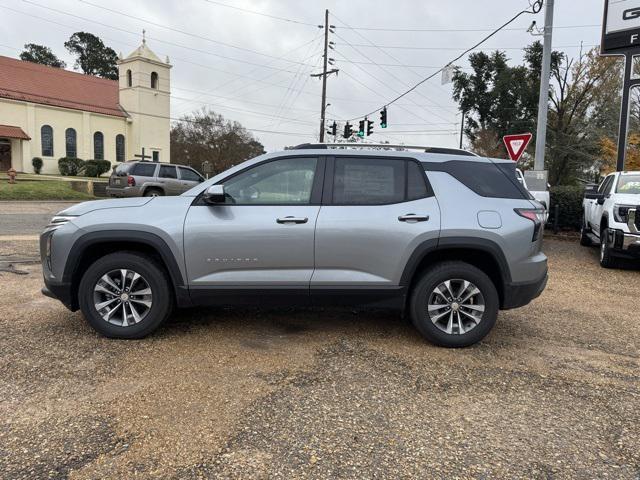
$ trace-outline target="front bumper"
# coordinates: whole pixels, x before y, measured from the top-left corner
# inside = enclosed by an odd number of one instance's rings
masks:
[[[58,300],[71,311],[77,311],[79,307],[76,300],[72,294],[71,284],[62,283],[60,284],[55,284],[44,279],[45,286],[41,290],[42,294],[50,298]]]
[[[636,209],[630,209],[628,215],[628,220],[627,225],[629,229],[629,233],[619,229],[613,230],[609,230],[607,238],[605,239],[615,255],[631,258],[640,258],[640,230],[638,226],[637,216],[640,216],[640,214],[637,214]]]

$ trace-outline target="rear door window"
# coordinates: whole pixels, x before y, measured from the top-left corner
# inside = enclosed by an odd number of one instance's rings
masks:
[[[176,168],[177,167],[173,166],[162,165],[160,168],[158,177],[164,178],[177,179],[177,173]]]
[[[335,161],[332,203],[340,205],[377,205],[404,202],[406,177],[405,162],[401,160],[378,158],[338,158]]]
[[[153,177],[155,173],[156,168],[156,164],[144,163],[137,163],[133,169],[133,175],[149,177]]]

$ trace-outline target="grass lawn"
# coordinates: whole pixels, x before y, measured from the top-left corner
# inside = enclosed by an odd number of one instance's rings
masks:
[[[3,179],[0,182],[0,200],[90,200],[96,198],[88,194],[76,191],[72,189],[70,183],[62,181],[38,181],[18,180],[16,184],[9,184],[7,180]]]

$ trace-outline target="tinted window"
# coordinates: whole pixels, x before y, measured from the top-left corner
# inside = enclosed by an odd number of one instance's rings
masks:
[[[94,159],[100,160],[104,159],[104,137],[102,132],[94,132]]]
[[[453,160],[446,162],[423,162],[427,171],[438,171],[447,173],[480,196],[496,198],[527,199],[532,197],[515,178],[515,164],[501,163],[497,164],[472,161]]]
[[[120,134],[119,134],[117,135],[116,136],[115,142],[116,148],[116,161],[121,162],[123,162],[125,158],[125,139],[124,135]]]
[[[128,163],[125,164],[121,164],[116,167],[114,171],[115,175],[120,176],[126,176],[131,170],[134,164]]]
[[[42,156],[54,156],[53,137],[53,130],[51,126],[47,125],[43,125],[41,128],[41,146]]]
[[[293,158],[273,161],[261,164],[239,174],[224,182],[225,192],[228,198],[226,203],[243,204],[308,204],[310,201],[317,162],[317,158]]]
[[[342,205],[374,205],[396,203],[403,201],[405,196],[405,162],[391,159],[363,158],[336,158],[335,165],[332,203]]]
[[[179,167],[181,179],[188,181],[200,182],[201,178],[196,172],[192,170],[187,168]]]
[[[604,193],[607,188],[608,188],[612,178],[612,176],[607,176],[600,185],[598,189],[598,193]]]
[[[133,169],[133,174],[138,176],[153,177],[155,173],[156,168],[156,164],[144,163],[137,163]],[[171,168],[173,167],[168,167]]]
[[[606,182],[607,182],[605,186],[604,184],[604,193],[607,195],[611,193],[612,188],[614,180],[614,176],[611,176],[607,178]]]
[[[407,200],[413,200],[426,197],[428,196],[428,189],[425,180],[425,174],[423,168],[418,164],[410,160],[408,163],[407,176]]]
[[[160,166],[159,177],[166,178],[177,178],[176,166],[168,166],[162,165],[164,166]]]
[[[68,128],[65,132],[66,157],[72,158],[76,158],[77,154],[77,143],[76,138],[77,140],[76,130],[72,128]]]

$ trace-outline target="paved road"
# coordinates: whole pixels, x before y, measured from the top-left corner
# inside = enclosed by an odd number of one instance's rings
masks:
[[[48,223],[54,214],[75,204],[71,202],[0,202],[0,240],[4,236],[14,236],[35,235],[39,234]]]
[[[0,274],[0,478],[147,479],[385,478],[482,479],[638,479],[640,474],[640,331],[636,309],[639,270],[603,270],[597,263],[598,250],[579,247],[576,242],[546,241],[545,250],[550,258],[550,282],[542,296],[524,309],[501,312],[494,331],[480,344],[468,349],[450,350],[432,347],[395,314],[320,310],[272,311],[201,309],[178,312],[154,335],[141,341],[115,341],[98,336],[81,317],[39,293],[42,281],[39,265],[20,265],[30,275]]]

